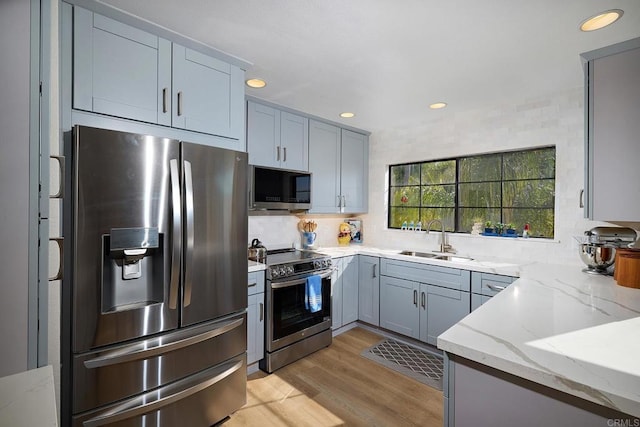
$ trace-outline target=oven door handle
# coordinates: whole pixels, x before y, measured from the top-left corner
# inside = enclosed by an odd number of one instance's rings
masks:
[[[298,279],[289,281],[281,282],[272,282],[270,285],[271,289],[279,289],[299,285],[305,282],[306,278]],[[334,270],[333,269],[327,270],[319,273],[321,279],[326,279],[324,278],[330,277]]]

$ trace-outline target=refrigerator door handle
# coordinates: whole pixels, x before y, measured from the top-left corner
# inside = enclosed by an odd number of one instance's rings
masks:
[[[125,401],[118,405],[114,408],[82,423],[86,427],[97,427],[110,424],[129,419],[159,410],[164,407],[186,398],[215,384],[223,380],[243,367],[243,360],[233,360],[223,365],[225,370],[212,377],[204,379],[211,374],[206,371],[196,375],[189,383],[199,381],[195,384],[174,392],[174,389],[182,385],[174,383],[169,385]]]
[[[183,306],[186,307],[190,305],[192,292],[192,282],[191,271],[193,267],[194,235],[194,207],[193,186],[191,164],[189,161],[184,161],[185,194],[186,236],[185,261],[184,276],[184,293]]]
[[[164,336],[160,339],[147,340],[143,342],[127,347],[107,352],[97,357],[84,362],[85,368],[92,369],[138,360],[146,359],[196,344],[226,333],[244,324],[244,318],[239,318],[225,323],[218,328],[193,336],[182,337],[183,334],[178,334],[177,338],[170,342],[166,342],[172,338]],[[162,344],[157,344],[160,342],[165,342]]]
[[[176,309],[177,305],[180,273],[180,256],[182,235],[181,226],[181,206],[180,183],[178,168],[178,161],[175,159],[170,159],[171,197],[173,215],[172,244],[170,283],[169,294],[169,309]]]

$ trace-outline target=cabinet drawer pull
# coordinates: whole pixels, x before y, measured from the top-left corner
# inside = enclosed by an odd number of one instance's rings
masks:
[[[162,111],[163,113],[167,113],[167,96],[168,90],[167,88],[163,88],[162,93],[162,100],[163,104]]]
[[[253,283],[249,283],[248,286],[249,288],[257,286],[257,282],[251,282]]]
[[[504,286],[500,286],[491,284],[487,284],[487,287],[492,290],[498,292],[503,290],[507,288]]]

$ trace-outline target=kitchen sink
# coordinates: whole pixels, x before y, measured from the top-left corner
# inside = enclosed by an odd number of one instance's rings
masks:
[[[404,250],[398,253],[401,255],[413,256],[417,257],[428,258],[439,260],[455,262],[466,262],[471,261],[474,259],[469,257],[459,256],[451,254],[433,253],[418,252],[416,251]]]
[[[412,251],[404,250],[406,251],[402,251],[398,254],[403,255],[414,256],[418,257],[429,258],[436,258],[440,255],[437,254],[420,252]]]

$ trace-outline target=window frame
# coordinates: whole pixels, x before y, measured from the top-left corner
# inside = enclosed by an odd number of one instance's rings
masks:
[[[500,212],[500,222],[504,223],[505,210],[531,210],[550,211],[553,219],[553,226],[550,235],[538,235],[534,236],[543,239],[554,239],[555,233],[555,224],[557,157],[557,150],[555,145],[548,145],[523,149],[505,151],[438,159],[424,161],[393,164],[388,165],[387,196],[387,228],[391,230],[400,230],[402,226],[392,226],[392,209],[404,207],[393,203],[394,189],[405,187],[418,187],[418,205],[405,206],[407,209],[418,209],[418,218],[422,217],[422,209],[453,209],[453,216],[454,222],[453,231],[447,227],[447,231],[462,234],[471,234],[461,224],[461,209],[494,209]],[[554,162],[553,177],[519,178],[505,178],[505,156],[517,153],[524,153],[544,150],[552,150]],[[514,183],[527,181],[553,181],[553,187],[551,205],[542,207],[530,206],[504,206],[505,188],[505,183]],[[500,188],[500,197],[499,206],[461,206],[460,195],[460,184],[482,184],[484,183],[498,183]],[[462,181],[460,175],[460,164],[462,160],[499,156],[500,162],[500,176],[498,180]],[[455,161],[455,182],[423,184],[422,164]],[[423,205],[422,195],[424,187],[445,186],[454,186],[454,207]],[[394,167],[401,167],[410,166],[419,167],[419,184],[412,183],[407,185],[392,185],[393,177],[392,171]],[[422,224],[423,230],[427,224]],[[523,230],[517,230],[520,234]]]

